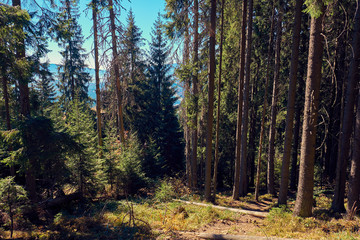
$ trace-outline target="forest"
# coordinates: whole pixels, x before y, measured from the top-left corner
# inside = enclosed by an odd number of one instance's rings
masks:
[[[80,0],[0,0],[0,239],[271,239],[360,239],[360,0],[164,0],[163,9],[152,24],[151,38],[148,45],[136,21],[137,13],[125,8],[123,0],[89,0],[85,2],[89,23],[80,23]],[[55,72],[51,70],[49,41],[57,43],[62,59]],[[96,97],[92,98],[89,93],[89,84],[95,84]],[[85,39],[92,39],[91,52],[84,48]],[[95,74],[90,74],[86,61],[92,60]],[[84,36],[82,26],[91,27],[91,36]],[[159,5],[147,11],[158,11]]]

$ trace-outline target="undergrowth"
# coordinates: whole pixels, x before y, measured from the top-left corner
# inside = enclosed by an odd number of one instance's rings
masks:
[[[288,238],[315,239],[359,239],[360,235],[360,222],[359,217],[352,221],[344,219],[336,219],[324,220],[320,217],[315,215],[314,217],[306,218],[296,217],[288,210],[284,208],[272,208],[268,216],[260,227],[267,235]]]
[[[145,239],[167,238],[177,231],[196,231],[209,224],[221,220],[229,221],[233,227],[238,227],[237,222],[248,221],[241,214],[208,207],[189,205],[171,200],[175,198],[183,198],[193,201],[203,201],[200,194],[191,194],[189,190],[180,186],[176,179],[169,179],[158,184],[151,197],[119,200],[112,200],[104,199],[91,202],[79,202],[63,209],[55,215],[45,224],[38,226],[34,225],[26,230],[14,232],[14,237],[24,239]],[[316,198],[316,206],[313,217],[309,218],[294,217],[291,211],[292,200],[287,208],[283,207],[274,207],[277,200],[270,195],[264,195],[260,197],[263,212],[270,208],[269,214],[264,220],[258,219],[252,221],[258,231],[248,230],[248,234],[304,239],[360,239],[360,220],[357,216],[353,220],[343,219],[335,219],[328,211],[332,199],[321,192]],[[242,198],[238,201],[233,201],[230,196],[220,194],[217,198],[217,205],[249,209],[257,204],[251,195]],[[0,237],[8,238],[8,231],[0,227]]]

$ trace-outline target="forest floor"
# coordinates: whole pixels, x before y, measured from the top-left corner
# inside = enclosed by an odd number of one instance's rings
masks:
[[[268,194],[260,196],[259,202],[254,201],[251,194],[236,201],[232,200],[231,196],[226,194],[218,195],[215,206],[211,206],[202,200],[201,195],[179,192],[175,193],[165,186],[144,198],[137,198],[118,200],[111,200],[107,197],[85,202],[75,202],[55,212],[43,212],[39,223],[31,223],[17,218],[17,230],[14,235],[16,239],[159,239],[202,239],[198,235],[209,234],[221,234],[227,236],[254,236],[247,239],[279,239],[283,238],[302,239],[360,239],[360,219],[357,215],[350,219],[344,215],[335,215],[328,211],[331,203],[331,193],[317,191],[316,196],[316,205],[313,217],[309,218],[294,217],[291,210],[294,204],[294,199],[290,197],[288,208],[280,208],[276,206],[277,199]],[[233,209],[267,213],[267,217],[257,217],[252,215],[231,211]],[[9,231],[0,226],[0,239],[9,239]],[[172,200],[175,198],[202,204],[208,206],[201,206]],[[219,210],[217,206],[223,207]]]

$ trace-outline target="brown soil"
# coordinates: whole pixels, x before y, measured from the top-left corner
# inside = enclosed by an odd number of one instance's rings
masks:
[[[240,235],[250,235],[252,236],[261,234],[261,227],[259,226],[263,220],[259,218],[253,216],[245,215],[239,215],[238,219],[234,221],[226,220],[217,220],[206,225],[199,229],[195,231],[187,232],[183,231],[179,231],[163,234],[158,237],[158,239],[167,239],[188,240],[192,239],[194,240],[201,239],[196,236],[201,233],[223,234]]]
[[[202,239],[196,236],[202,233],[223,234],[255,236],[260,235],[264,236],[265,235],[262,231],[261,226],[262,226],[263,218],[247,215],[239,214],[235,220],[216,220],[194,231],[175,231],[161,234],[157,239],[165,239],[188,240],[192,239],[195,240]],[[228,197],[220,196],[218,199],[219,205],[233,208],[237,208],[247,210],[257,211],[268,212],[274,203],[275,200],[271,199],[263,199],[258,202],[252,200],[246,199],[242,199],[239,201],[235,201]]]

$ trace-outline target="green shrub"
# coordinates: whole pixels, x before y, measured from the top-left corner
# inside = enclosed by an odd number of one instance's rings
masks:
[[[117,187],[123,190],[126,195],[134,195],[138,193],[139,189],[145,187],[147,182],[144,171],[143,172],[142,159],[143,153],[140,147],[140,145],[137,139],[133,134],[127,141],[125,146],[122,146],[122,150],[119,157],[119,162],[117,166],[117,178],[116,176]]]
[[[154,198],[156,201],[163,202],[171,201],[175,196],[176,198],[176,194],[173,187],[170,183],[166,181],[162,181],[160,187],[156,189],[155,193],[155,197]]]

